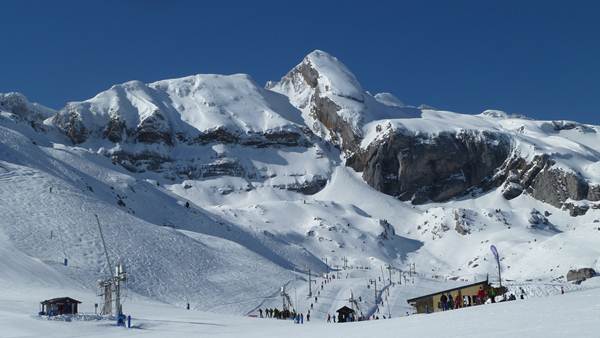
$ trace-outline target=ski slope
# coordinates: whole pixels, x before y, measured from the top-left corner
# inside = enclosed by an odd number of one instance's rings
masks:
[[[69,322],[48,320],[33,316],[38,300],[47,298],[51,295],[66,294],[83,301],[79,311],[93,313],[93,303],[96,299],[93,294],[70,284],[55,285],[43,266],[30,261],[27,265],[27,274],[41,276],[46,286],[32,282],[25,282],[9,290],[4,288],[0,293],[0,324],[2,337],[30,337],[43,335],[49,337],[126,337],[134,336],[147,337],[203,337],[207,336],[230,337],[363,337],[367,336],[390,337],[407,336],[430,337],[501,337],[514,336],[536,338],[547,338],[573,336],[585,338],[598,336],[597,319],[600,314],[600,284],[592,280],[584,284],[583,290],[569,291],[563,295],[556,295],[502,303],[491,304],[426,315],[399,316],[384,320],[336,324],[312,320],[302,325],[294,324],[289,320],[282,320],[242,317],[183,309],[137,296],[130,296],[125,304],[127,313],[132,315],[132,328],[116,327],[113,321],[99,320],[84,321],[74,320]]]

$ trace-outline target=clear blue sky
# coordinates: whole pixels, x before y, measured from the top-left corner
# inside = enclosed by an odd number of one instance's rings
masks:
[[[58,109],[68,101],[86,99],[116,83],[137,79],[145,82],[200,73],[248,73],[260,83],[281,77],[313,49],[322,49],[338,57],[355,73],[364,88],[373,92],[390,91],[407,103],[418,105],[424,103],[440,108],[476,114],[489,107],[545,119],[571,119],[600,125],[600,6],[591,1],[459,1],[330,1],[205,1],[101,1],[2,1],[0,8],[0,92],[21,91],[33,100]]]

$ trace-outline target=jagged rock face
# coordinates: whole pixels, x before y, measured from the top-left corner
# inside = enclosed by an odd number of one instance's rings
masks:
[[[162,171],[162,165],[171,161],[172,160],[154,152],[148,151],[144,151],[140,153],[131,153],[123,151],[116,151],[109,156],[114,164],[119,164],[131,172],[143,172],[148,170],[158,172]]]
[[[77,113],[74,106],[67,105],[62,111],[54,116],[52,120],[54,124],[68,136],[74,144],[78,144],[83,142],[87,139],[88,135],[88,130],[85,126],[82,120],[81,115]]]
[[[515,198],[521,195],[524,190],[524,189],[519,183],[511,182],[506,182],[502,189],[502,194],[505,199],[510,200]]]
[[[186,167],[178,170],[178,175],[186,176],[190,179],[197,179],[210,177],[227,176],[243,177],[246,176],[246,172],[236,159],[228,158],[221,159],[218,159],[210,163]]]
[[[312,144],[309,138],[313,135],[307,127],[302,129],[303,133],[287,130],[268,131],[263,133],[250,133],[243,135],[229,131],[220,127],[213,129],[201,132],[196,136],[191,138],[181,133],[176,136],[178,141],[190,145],[197,145],[218,144],[237,144],[247,146],[253,146],[259,148],[274,146],[295,147],[310,147]]]
[[[111,116],[111,117],[104,131],[103,136],[110,140],[112,142],[117,143],[122,141],[126,135],[123,133],[126,133],[126,126],[124,121],[118,116]]]
[[[195,137],[189,141],[183,134],[178,135],[178,139],[183,142],[187,142],[189,144],[207,144],[215,142],[222,143],[239,143],[239,136],[234,134],[223,128],[218,127],[213,129],[200,133]]]
[[[384,219],[380,219],[379,221],[379,225],[383,228],[383,230],[378,236],[378,240],[383,241],[390,240],[396,236],[396,233],[394,228],[388,221]]]
[[[333,143],[341,146],[341,148],[349,152],[355,152],[360,142],[360,137],[353,128],[352,125],[340,117],[337,112],[342,108],[329,98],[319,96],[318,93],[312,98],[311,114],[331,132],[331,140]]]
[[[543,230],[553,231],[555,232],[557,231],[555,227],[549,220],[546,216],[539,211],[535,209],[532,209],[529,216],[528,221],[530,229],[531,228]]]
[[[316,176],[311,179],[307,180],[307,181],[284,185],[276,185],[275,187],[282,189],[298,192],[307,195],[313,195],[320,191],[324,188],[327,183],[328,179],[320,176]]]
[[[362,171],[364,180],[374,188],[387,194],[395,196],[402,200],[409,200],[417,204],[433,201],[444,201],[464,193],[471,188],[484,185],[507,158],[511,149],[510,139],[503,134],[487,132],[467,131],[459,133],[444,133],[430,137],[393,133],[382,140],[372,143],[364,150],[351,157],[346,163],[358,171]]]
[[[588,189],[588,184],[580,177],[574,174],[555,168],[551,168],[551,162],[547,162],[543,169],[537,174],[531,185],[532,192],[532,196],[538,199],[559,207],[562,202],[570,198],[576,200],[581,200],[587,197]]]
[[[473,225],[473,220],[469,217],[471,212],[470,210],[460,209],[456,209],[458,210],[454,210],[454,218],[455,228],[456,232],[462,235],[467,235],[471,233],[471,229]]]
[[[513,189],[510,187],[519,187],[535,198],[559,208],[563,207],[569,210],[572,216],[584,215],[590,207],[586,205],[579,205],[567,202],[569,200],[579,201],[583,200],[596,201],[600,201],[600,186],[590,184],[578,174],[555,166],[555,162],[551,159],[550,155],[545,154],[543,155],[535,156],[533,160],[529,162],[522,158],[514,157],[505,163],[504,172],[511,172],[505,175],[506,184],[505,182],[504,198],[511,199],[520,195],[519,189]]]
[[[160,111],[156,111],[151,115],[143,120],[136,129],[134,135],[135,141],[149,144],[165,142],[164,143],[172,146],[172,135],[173,133],[171,127],[166,119]]]

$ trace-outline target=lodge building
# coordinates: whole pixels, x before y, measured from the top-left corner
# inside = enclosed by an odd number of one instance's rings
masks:
[[[444,310],[439,305],[441,302],[442,295],[451,295],[454,300],[458,295],[461,298],[465,296],[471,299],[475,299],[480,291],[483,290],[487,296],[492,289],[497,290],[492,287],[487,280],[478,282],[445,290],[440,291],[426,295],[410,299],[406,301],[415,308],[417,313],[430,313]],[[496,294],[500,294],[498,291]]]

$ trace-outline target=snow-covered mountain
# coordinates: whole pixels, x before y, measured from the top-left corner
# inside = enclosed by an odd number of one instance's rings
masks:
[[[174,304],[191,303],[193,308],[246,313],[272,298],[283,284],[295,285],[299,271],[322,273],[348,265],[366,272],[390,264],[402,270],[415,263],[419,273],[446,280],[474,280],[496,271],[489,252],[490,243],[500,248],[505,278],[518,281],[535,280],[563,282],[568,269],[587,267],[600,271],[600,127],[568,121],[539,121],[490,109],[477,116],[407,105],[390,93],[370,94],[342,62],[323,51],[313,51],[278,81],[260,87],[247,75],[197,75],[145,84],[137,80],[114,86],[85,101],[69,103],[58,112],[27,101],[23,94],[0,94],[0,242],[19,254],[10,259],[25,260],[38,271],[49,269],[90,289],[107,270],[94,216],[98,215],[104,226],[111,257],[125,262],[131,274],[130,289],[138,294]],[[5,264],[0,280],[25,278],[28,272],[16,264]],[[338,290],[352,289],[358,294],[357,284],[347,283]],[[61,279],[51,273],[47,284]],[[60,265],[68,257],[69,265]]]
[[[70,136],[75,143],[82,143],[90,137],[105,137],[114,142],[126,141],[129,137],[133,142],[150,143],[162,142],[171,145],[175,137],[200,141],[207,135],[220,130],[232,139],[255,134],[265,137],[275,138],[287,132],[298,138],[302,123],[294,107],[290,105],[286,97],[261,88],[248,76],[243,74],[227,75],[198,75],[177,79],[159,81],[149,84],[133,81],[114,86],[109,89],[86,101],[70,103],[53,118],[53,122]]]
[[[354,149],[363,134],[363,128],[365,124],[373,121],[388,118],[413,117],[419,116],[419,110],[413,107],[408,107],[404,105],[390,93],[383,93],[373,96],[368,92],[364,91],[356,78],[348,68],[336,58],[323,51],[315,50],[308,55],[278,82],[267,82],[267,88],[287,96],[292,104],[302,111],[302,115],[307,125],[318,135],[336,144],[342,145],[346,149]]]

